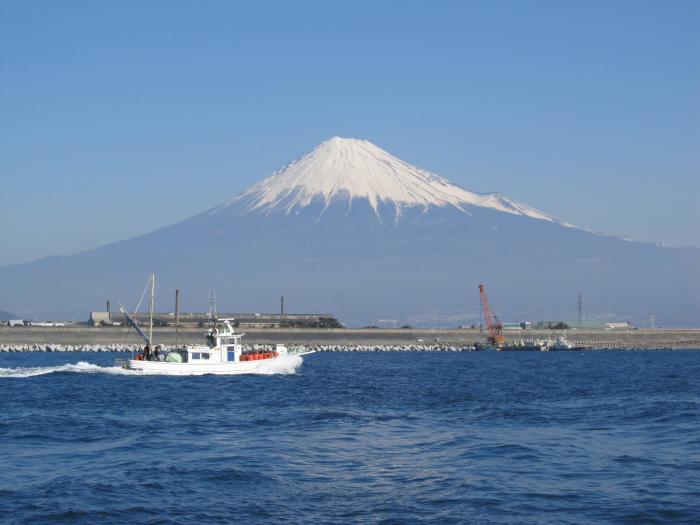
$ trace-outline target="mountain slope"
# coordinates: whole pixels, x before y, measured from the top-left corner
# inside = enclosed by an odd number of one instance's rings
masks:
[[[509,213],[565,224],[557,219],[523,204],[506,198],[499,194],[479,194],[461,188],[434,174],[416,167],[393,156],[368,141],[334,137],[319,145],[311,152],[294,161],[212,212],[216,213],[219,209],[243,204],[247,211],[260,210],[267,212],[277,209],[289,215],[315,203],[320,203],[325,209],[333,203],[345,202],[349,211],[355,199],[367,200],[372,209],[378,214],[379,203],[392,206],[398,217],[406,207],[453,207],[467,214],[470,207],[488,208]]]
[[[14,310],[34,312],[33,317],[86,317],[89,309],[100,309],[106,300],[137,300],[146,275],[153,270],[158,274],[160,309],[172,309],[172,289],[181,288],[184,309],[207,310],[207,289],[216,288],[221,310],[274,311],[281,294],[294,311],[326,311],[352,325],[375,324],[379,318],[452,325],[479,320],[477,284],[485,281],[498,314],[505,320],[575,318],[575,296],[584,294],[587,314],[644,323],[653,312],[661,325],[692,324],[700,317],[700,250],[667,248],[591,234],[501,195],[473,193],[408,164],[365,141],[331,139],[238,196],[202,214],[139,237],[67,257],[53,257],[25,265],[0,268],[0,295]]]
[[[10,320],[17,319],[17,315],[4,311],[0,310],[0,321],[5,321]]]

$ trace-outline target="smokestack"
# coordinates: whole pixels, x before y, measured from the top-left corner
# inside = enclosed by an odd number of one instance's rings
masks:
[[[179,341],[179,289],[175,289],[175,318],[176,336],[175,345],[177,348]]]
[[[281,296],[280,307],[280,315],[283,316],[285,315],[284,304],[284,296]]]
[[[179,289],[175,289],[175,323],[177,327],[179,324]]]
[[[112,319],[111,318],[111,305],[110,300],[107,300],[106,307],[108,315],[108,318]]]

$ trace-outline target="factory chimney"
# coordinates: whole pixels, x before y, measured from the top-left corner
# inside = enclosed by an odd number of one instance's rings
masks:
[[[176,338],[176,344],[175,342],[176,347],[178,346],[179,338],[179,293],[180,293],[179,289],[175,289],[175,316]]]
[[[280,305],[280,315],[283,316],[285,315],[284,304],[284,296],[281,296]]]
[[[175,320],[176,328],[179,324],[179,296],[180,292],[177,288],[175,291]]]

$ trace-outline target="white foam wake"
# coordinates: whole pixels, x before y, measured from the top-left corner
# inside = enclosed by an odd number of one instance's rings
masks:
[[[297,370],[303,362],[303,358],[301,356],[289,355],[285,358],[271,360],[267,362],[263,360],[253,373],[263,375],[286,374],[295,374]]]
[[[32,367],[0,368],[0,378],[24,378],[56,373],[70,373],[124,375],[147,375],[140,371],[129,370],[116,366],[107,367],[81,361],[74,364],[66,364],[58,366],[42,367]],[[269,362],[261,362],[259,366],[247,373],[263,375],[288,374],[294,374],[304,361],[301,356],[289,356],[284,359],[276,359]],[[148,375],[154,375],[152,371]]]
[[[28,367],[6,368],[0,368],[0,378],[18,378],[31,377],[55,373],[84,373],[93,374],[97,373],[117,375],[138,375],[138,372],[127,370],[117,366],[105,367],[82,361],[74,364],[66,364],[57,366],[43,367]]]

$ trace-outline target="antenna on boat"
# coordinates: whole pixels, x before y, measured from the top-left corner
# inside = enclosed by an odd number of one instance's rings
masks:
[[[152,343],[153,319],[154,304],[155,284],[155,275],[153,272],[151,275],[151,289],[149,301],[149,333],[148,340]]]

